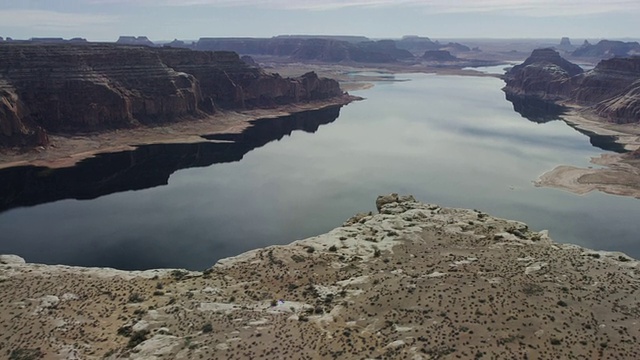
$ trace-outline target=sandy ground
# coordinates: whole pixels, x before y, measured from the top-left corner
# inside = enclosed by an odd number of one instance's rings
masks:
[[[532,232],[523,223],[495,218],[475,210],[445,208],[391,195],[378,199],[380,214],[359,214],[329,233],[287,245],[259,249],[220,262],[203,273],[172,270],[137,272],[27,264],[12,256],[0,257],[0,350],[0,358],[21,359],[219,359],[640,359],[640,302],[640,263],[620,253],[597,252],[575,246],[555,244],[544,232]]]
[[[154,126],[142,126],[135,128],[73,135],[55,134],[50,134],[50,145],[25,151],[18,149],[10,149],[0,150],[0,169],[14,166],[29,165],[47,166],[53,168],[66,167],[71,166],[83,159],[102,153],[114,152],[131,149],[138,145],[166,143],[183,143],[206,142],[202,135],[221,133],[240,133],[248,126],[250,121],[262,118],[279,117],[302,111],[321,109],[330,106],[347,104],[360,98],[352,96],[344,96],[340,98],[284,106],[274,109],[261,109],[237,112],[226,111],[204,118],[191,118],[180,121]]]
[[[599,157],[593,158],[590,161],[598,167],[581,168],[565,165],[561,165],[542,175],[535,181],[535,186],[544,186],[556,188],[579,194],[585,194],[595,190],[616,195],[640,198],[640,159],[634,158],[629,154],[603,154]],[[583,113],[576,107],[562,118],[570,125],[579,129],[601,135],[616,136],[616,142],[623,145],[626,150],[633,151],[640,148],[640,124],[620,124],[608,123]]]

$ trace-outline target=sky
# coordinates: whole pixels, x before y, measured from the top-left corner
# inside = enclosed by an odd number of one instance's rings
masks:
[[[153,41],[180,39],[193,40],[203,37],[269,37],[282,34],[333,35],[360,35],[372,38],[398,38],[404,35],[426,36],[435,39],[459,38],[559,38],[563,36],[594,39],[639,38],[640,0],[295,0],[43,0],[0,0],[0,36],[26,40],[32,37],[82,37],[92,41],[115,41],[120,35],[147,36]]]

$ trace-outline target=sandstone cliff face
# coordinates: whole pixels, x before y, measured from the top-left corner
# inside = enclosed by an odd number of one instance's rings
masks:
[[[0,80],[0,120],[0,137],[0,146],[9,146],[38,145],[43,145],[47,143],[48,139],[43,129],[36,125],[30,124],[26,121],[23,121],[25,111],[23,106],[14,90],[5,83]]]
[[[559,53],[552,49],[537,49],[532,52],[530,57],[526,59],[524,63],[515,66],[505,74],[505,78],[506,84],[505,91],[513,95],[533,96],[549,100],[558,100],[567,87],[567,81],[573,76],[584,72],[579,66],[571,63],[560,56]]]
[[[565,102],[585,106],[606,120],[619,123],[640,122],[640,57],[624,58],[615,58],[601,61],[594,69],[584,73],[578,66],[561,58],[558,53],[550,49],[534,50],[532,55],[523,64],[515,66],[505,76],[506,85],[503,90],[510,96],[533,97],[544,100]]]
[[[192,117],[215,112],[216,108],[232,109],[250,107],[261,107],[294,102],[328,98],[342,94],[337,81],[321,79],[312,73],[298,79],[286,79],[247,65],[233,52],[203,52],[180,49],[109,45],[105,44],[77,45],[43,45],[2,43],[0,47],[0,145],[32,145],[46,142],[44,131],[87,131],[174,120],[185,116]]]

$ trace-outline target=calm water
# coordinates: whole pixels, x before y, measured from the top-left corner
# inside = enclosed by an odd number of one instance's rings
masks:
[[[51,171],[44,169],[14,169],[0,173],[0,206],[7,211],[0,213],[0,253],[15,253],[30,261],[136,269],[163,267],[207,268],[221,258],[263,246],[286,243],[328,231],[358,212],[375,210],[375,196],[392,192],[415,195],[418,200],[449,206],[481,209],[494,215],[524,221],[537,230],[548,229],[555,240],[600,249],[619,250],[640,258],[639,222],[640,200],[594,193],[582,197],[558,190],[533,187],[532,180],[559,164],[589,166],[589,158],[601,154],[588,137],[549,116],[539,117],[527,107],[517,107],[534,121],[522,117],[499,89],[504,85],[499,79],[415,74],[398,76],[412,81],[379,83],[372,89],[354,93],[368,99],[344,107],[275,121],[258,121],[254,129],[241,137],[218,137],[217,140],[239,140],[237,144],[201,144],[145,147],[133,153],[122,153],[91,160],[74,169]],[[10,208],[16,205],[30,205],[48,201],[38,206]]]

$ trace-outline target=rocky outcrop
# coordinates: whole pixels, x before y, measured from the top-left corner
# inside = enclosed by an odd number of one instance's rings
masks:
[[[139,37],[131,36],[120,36],[118,40],[116,42],[117,44],[126,45],[131,45],[150,46],[154,46],[154,43],[145,36],[137,36]]]
[[[591,106],[596,114],[610,121],[620,123],[627,123],[640,122],[640,57],[632,58],[615,58],[602,61],[592,70],[572,79],[571,83],[573,91],[571,98],[578,104]]]
[[[558,100],[566,90],[568,81],[571,77],[582,73],[584,71],[580,67],[562,58],[557,51],[548,48],[546,49],[537,49],[533,51],[530,57],[526,59],[524,63],[515,66],[505,74],[505,78],[506,84],[505,91],[513,95],[537,96],[543,99],[552,100]]]
[[[14,89],[5,82],[0,81],[0,146],[16,146],[45,145],[49,141],[45,131],[39,126],[26,119],[25,112],[25,107],[19,99]]]
[[[606,40],[602,40],[594,45],[585,40],[585,43],[571,54],[574,57],[582,57],[601,58],[625,57],[629,56],[640,55],[640,43],[636,42],[627,42]]]
[[[601,61],[594,69],[584,73],[580,67],[565,60],[556,51],[549,49],[534,50],[530,57],[522,64],[513,67],[504,77],[506,84],[504,90],[509,96],[534,97],[539,99],[583,106],[608,121],[620,123],[640,122],[640,57],[626,58],[615,58]]]
[[[597,251],[552,241],[546,231],[537,232],[520,222],[497,218],[477,210],[449,208],[417,201],[411,196],[392,194],[376,200],[379,213],[361,213],[325,234],[284,245],[258,249],[220,261],[202,272],[168,269],[137,271],[31,264],[18,257],[0,256],[1,301],[0,306],[0,327],[10,330],[3,333],[3,352],[16,360],[27,353],[50,359],[89,358],[126,359],[215,359],[248,358],[299,359],[473,359],[517,359],[525,357],[537,359],[598,358],[637,359],[640,315],[639,262],[620,252]]]
[[[78,45],[43,45],[2,43],[0,47],[0,90],[1,102],[0,115],[0,145],[39,144],[45,140],[40,130],[74,132],[133,126],[143,123],[156,123],[214,113],[219,108],[233,109],[257,107],[268,107],[295,102],[329,98],[343,94],[336,81],[318,78],[313,72],[296,79],[283,78],[275,74],[267,74],[257,67],[251,67],[242,61],[237,54],[229,52],[206,52],[183,49],[98,44]]]
[[[443,50],[428,50],[422,55],[421,59],[428,61],[445,62],[451,61],[455,61],[459,60],[458,58],[452,55],[449,51]]]

